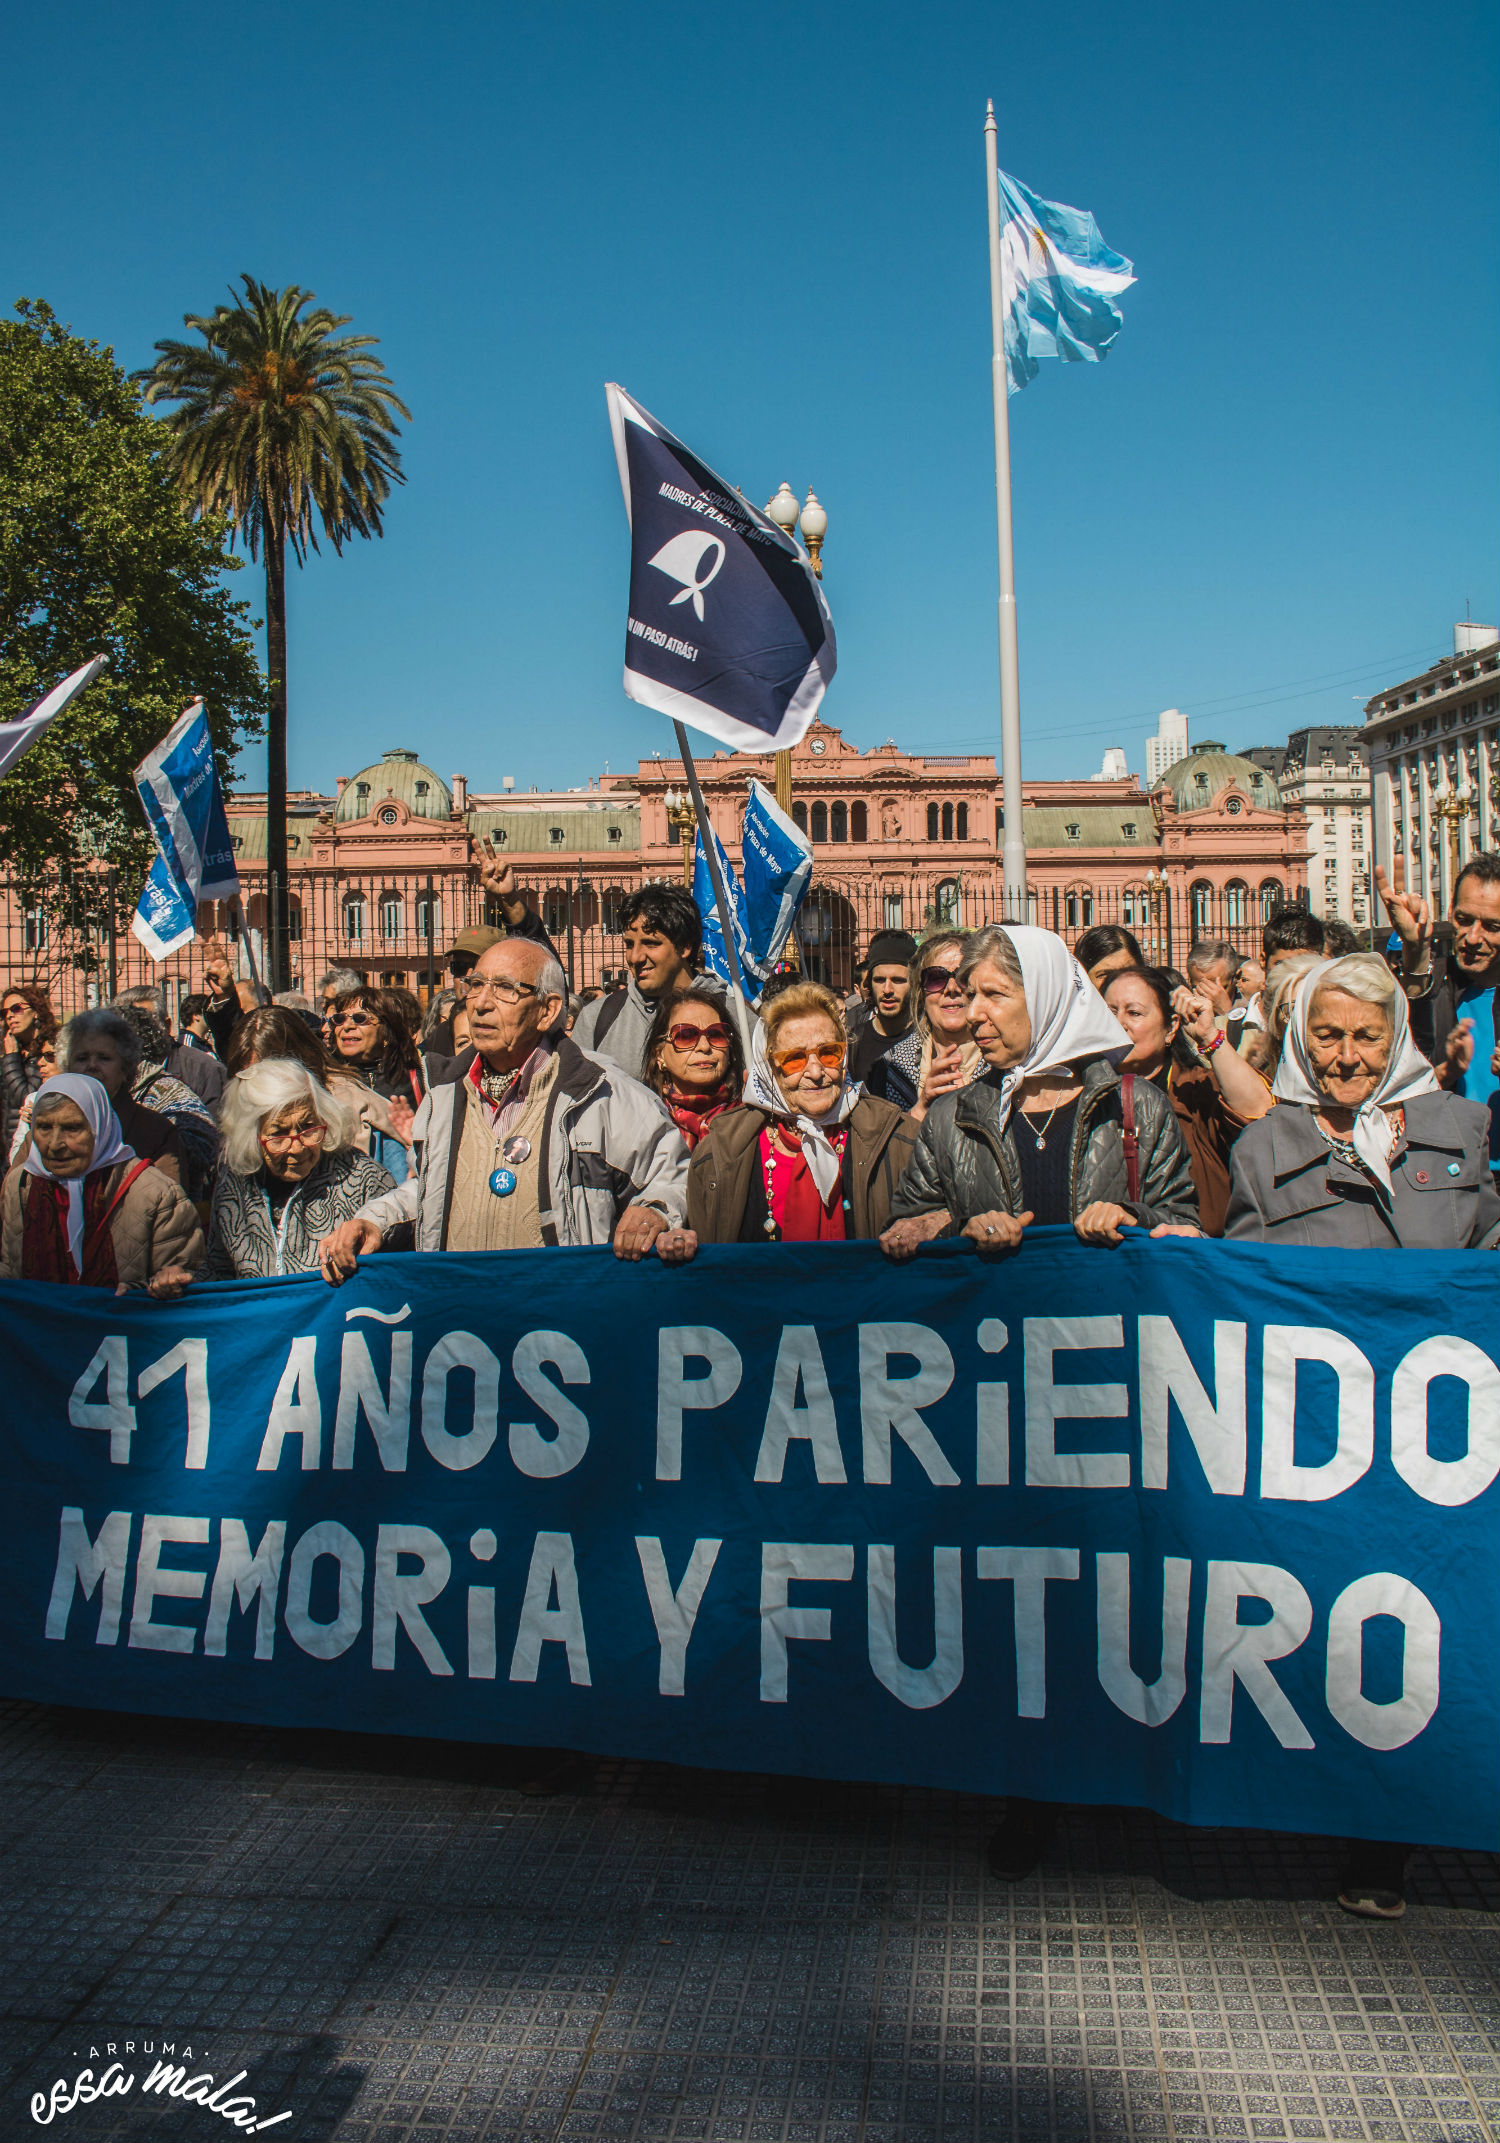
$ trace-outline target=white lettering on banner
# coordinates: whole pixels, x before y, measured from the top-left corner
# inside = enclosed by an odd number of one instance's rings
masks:
[[[65,1506],[61,1513],[58,1556],[45,1626],[46,1639],[65,1640],[75,1582],[86,1603],[100,1586],[100,1610],[95,1642],[112,1645],[118,1641],[133,1514],[127,1511],[112,1512],[102,1521],[97,1538],[90,1539],[81,1506]]]
[[[1404,1746],[1427,1727],[1437,1708],[1440,1690],[1441,1621],[1431,1601],[1413,1583],[1390,1572],[1368,1574],[1347,1587],[1334,1603],[1329,1616],[1326,1689],[1327,1708],[1352,1737],[1369,1747],[1384,1751]],[[1388,1702],[1372,1701],[1363,1694],[1363,1635],[1365,1622],[1375,1617],[1392,1617],[1403,1625],[1402,1693]]]
[[[136,1424],[135,1410],[128,1402],[128,1345],[125,1335],[111,1335],[102,1340],[92,1359],[77,1380],[69,1401],[69,1419],[71,1426],[108,1432],[110,1439],[110,1457],[113,1464],[129,1464],[131,1440]],[[91,1402],[91,1395],[102,1374],[107,1395],[102,1403]]]
[[[659,1694],[678,1696],[684,1695],[686,1654],[701,1602],[723,1541],[715,1537],[696,1540],[679,1588],[672,1587],[660,1538],[656,1536],[636,1536],[636,1547],[660,1644]]]
[[[666,651],[671,652],[689,661],[697,661],[700,651],[696,645],[665,633],[659,629],[645,624],[632,617],[628,619],[628,629],[630,633]]]
[[[536,1681],[543,1643],[561,1643],[565,1648],[570,1678],[576,1686],[592,1686],[579,1591],[572,1534],[564,1532],[537,1532],[509,1675],[511,1681]],[[555,1591],[557,1607],[549,1605]]]
[[[203,1652],[210,1656],[225,1656],[229,1616],[235,1600],[243,1613],[257,1602],[256,1660],[270,1660],[274,1655],[275,1619],[286,1530],[286,1521],[269,1521],[253,1558],[250,1553],[247,1529],[241,1520],[229,1516],[220,1521],[220,1551],[214,1575],[204,1633]]]
[[[299,1538],[290,1562],[283,1619],[295,1642],[312,1656],[327,1661],[341,1656],[352,1644],[362,1628],[365,1555],[360,1541],[337,1521],[323,1520],[313,1526]],[[332,1623],[319,1622],[309,1613],[314,1565],[324,1555],[333,1557],[339,1568],[338,1611]]]
[[[1078,1580],[1081,1554],[1077,1548],[980,1547],[977,1552],[977,1575],[982,1580],[1007,1580],[1013,1583],[1018,1717],[1043,1718],[1046,1713],[1045,1593],[1048,1580]]]
[[[1284,1749],[1313,1749],[1315,1743],[1267,1663],[1292,1653],[1306,1640],[1312,1625],[1312,1605],[1306,1590],[1290,1572],[1276,1565],[1226,1561],[1208,1562],[1208,1587],[1203,1626],[1200,1740],[1207,1744],[1230,1742],[1235,1682],[1241,1683]],[[1239,1603],[1242,1598],[1263,1599],[1273,1610],[1270,1620],[1250,1625],[1239,1622]]]
[[[1101,1552],[1096,1555],[1098,1671],[1101,1687],[1120,1711],[1143,1725],[1156,1728],[1174,1715],[1186,1693],[1186,1654],[1192,1563],[1184,1557],[1163,1558],[1163,1603],[1160,1671],[1156,1680],[1147,1684],[1131,1664],[1131,1572],[1129,1552]]]
[[[406,1471],[411,1420],[412,1367],[412,1334],[396,1330],[390,1337],[390,1371],[388,1388],[383,1390],[364,1334],[345,1332],[342,1342],[339,1391],[334,1436],[332,1464],[335,1471],[352,1469],[359,1414],[363,1410],[376,1444],[382,1468],[390,1473]]]
[[[284,1441],[289,1434],[301,1439],[301,1470],[317,1470],[321,1462],[322,1411],[316,1379],[316,1339],[310,1336],[293,1338],[273,1401],[257,1465],[257,1471],[277,1471]]]
[[[1269,1325],[1264,1329],[1261,1479],[1261,1498],[1320,1502],[1343,1492],[1363,1476],[1372,1463],[1374,1448],[1374,1373],[1372,1365],[1350,1338],[1330,1328]],[[1297,1372],[1298,1361],[1321,1362],[1334,1370],[1338,1382],[1337,1441],[1332,1457],[1316,1465],[1300,1465],[1295,1460]]]
[[[128,1643],[132,1648],[187,1654],[195,1649],[197,1628],[179,1624],[157,1624],[151,1618],[156,1598],[201,1599],[207,1582],[207,1572],[159,1567],[159,1556],[163,1543],[208,1544],[211,1523],[207,1517],[148,1515],[143,1518],[141,1541],[137,1557],[134,1596]]]
[[[1008,1384],[979,1382],[976,1386],[976,1481],[978,1485],[1007,1485],[1009,1481],[1009,1389]],[[989,1316],[979,1323],[976,1336],[979,1347],[990,1354],[1002,1353],[1008,1344],[1008,1329],[1001,1320]]]
[[[930,1327],[914,1323],[891,1322],[859,1325],[858,1349],[864,1480],[867,1484],[890,1485],[892,1478],[892,1433],[902,1438],[934,1485],[957,1486],[960,1479],[922,1418],[919,1409],[936,1404],[952,1388],[954,1361],[946,1342]],[[904,1377],[889,1376],[890,1356],[907,1356],[918,1363],[914,1374]]]
[[[660,1482],[681,1480],[683,1415],[685,1410],[713,1409],[725,1403],[739,1389],[743,1364],[738,1350],[722,1331],[708,1326],[661,1327],[658,1338],[657,1435],[656,1477]],[[685,1374],[688,1361],[707,1362],[707,1375],[690,1378]]]
[[[492,1680],[496,1678],[497,1660],[495,1610],[495,1588],[486,1586],[470,1586],[467,1593],[466,1637],[468,1678]]]
[[[1128,1395],[1124,1384],[1084,1384],[1059,1386],[1054,1383],[1054,1353],[1064,1351],[1124,1348],[1123,1319],[1117,1315],[1062,1318],[1029,1318],[1024,1321],[1026,1397],[1026,1484],[1106,1489],[1130,1486],[1130,1455],[1124,1451],[1061,1453],[1056,1450],[1055,1426],[1062,1419],[1104,1419],[1128,1415]]]
[[[183,1339],[158,1360],[139,1373],[136,1398],[143,1399],[181,1370],[184,1376],[187,1423],[185,1466],[188,1470],[204,1470],[208,1459],[211,1416],[207,1371],[208,1344],[206,1338]]]
[[[845,1485],[847,1477],[839,1439],[833,1399],[815,1327],[811,1325],[789,1325],[782,1328],[761,1444],[753,1477],[760,1483],[781,1483],[790,1440],[805,1440],[810,1444],[815,1478],[822,1485]],[[807,1402],[803,1408],[796,1404],[799,1385]]]
[[[762,1547],[760,1606],[761,1656],[760,1698],[764,1703],[788,1701],[788,1640],[825,1641],[831,1640],[831,1609],[810,1607],[793,1608],[787,1603],[791,1581],[847,1582],[853,1579],[854,1545],[766,1542]]]
[[[445,1544],[438,1534],[420,1525],[383,1524],[378,1528],[372,1615],[372,1667],[391,1672],[395,1667],[396,1631],[398,1622],[406,1631],[431,1675],[450,1676],[453,1670],[421,1610],[442,1593],[451,1576],[451,1557]],[[403,1554],[417,1558],[420,1566],[416,1572],[401,1573],[398,1562]]]
[[[454,1471],[468,1470],[481,1462],[493,1447],[498,1437],[500,1364],[491,1350],[476,1334],[461,1330],[447,1333],[433,1348],[424,1365],[422,1401],[422,1438],[432,1456],[443,1466]],[[459,1436],[449,1432],[445,1425],[449,1378],[455,1369],[471,1370],[475,1379],[471,1428]]]
[[[1168,1484],[1168,1437],[1170,1406],[1175,1401],[1213,1494],[1244,1495],[1247,1462],[1246,1375],[1247,1327],[1243,1322],[1214,1320],[1214,1369],[1216,1401],[1208,1396],[1173,1321],[1165,1316],[1143,1315],[1138,1320],[1139,1393],[1142,1486],[1165,1491]]]
[[[519,1388],[552,1419],[557,1434],[545,1438],[534,1423],[516,1422],[509,1427],[509,1450],[518,1470],[532,1478],[548,1479],[562,1476],[579,1464],[588,1448],[590,1429],[585,1413],[560,1393],[542,1371],[548,1364],[558,1369],[564,1383],[574,1387],[591,1383],[591,1372],[585,1353],[570,1336],[559,1332],[539,1331],[526,1334],[513,1349],[512,1370]]]
[[[1393,1375],[1391,1395],[1391,1456],[1396,1473],[1424,1500],[1443,1507],[1460,1507],[1486,1491],[1500,1472],[1500,1369],[1477,1345],[1457,1336],[1437,1335],[1420,1342],[1405,1355]],[[1466,1451],[1463,1457],[1447,1461],[1434,1458],[1429,1447],[1429,1389],[1434,1378],[1452,1378],[1467,1385]]]
[[[908,1708],[927,1709],[944,1702],[960,1684],[964,1672],[961,1552],[957,1546],[940,1546],[933,1549],[934,1653],[931,1663],[922,1669],[909,1666],[900,1658],[895,1593],[895,1546],[870,1543],[867,1549],[868,1652],[872,1669],[883,1686]]]

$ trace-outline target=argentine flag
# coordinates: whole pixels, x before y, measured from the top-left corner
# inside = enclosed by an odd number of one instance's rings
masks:
[[[1124,320],[1114,300],[1135,281],[1131,262],[1107,247],[1090,212],[1042,199],[1001,169],[998,174],[1003,216],[1001,243],[1008,391],[1013,395],[1037,375],[1039,357],[1057,356],[1066,361],[1096,362],[1106,355]]]

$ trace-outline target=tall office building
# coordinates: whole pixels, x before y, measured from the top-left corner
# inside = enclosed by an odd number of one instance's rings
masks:
[[[1189,755],[1188,721],[1177,709],[1169,709],[1160,715],[1156,734],[1146,740],[1146,785],[1149,790],[1171,766]]]

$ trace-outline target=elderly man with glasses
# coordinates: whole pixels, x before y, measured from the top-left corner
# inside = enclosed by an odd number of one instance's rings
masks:
[[[563,1032],[567,981],[553,953],[532,941],[511,937],[483,952],[470,977],[466,1005],[475,1047],[456,1060],[451,1081],[433,1085],[412,1126],[417,1168],[399,1188],[370,1202],[319,1245],[324,1276],[336,1285],[355,1271],[361,1255],[378,1250],[408,1224],[414,1224],[418,1250],[486,1251],[514,1248],[612,1244],[617,1256],[637,1261],[667,1227],[679,1227],[685,1212],[687,1150],[661,1099],[615,1066],[585,1054]]]

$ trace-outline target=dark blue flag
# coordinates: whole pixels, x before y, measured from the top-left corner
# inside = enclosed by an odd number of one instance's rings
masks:
[[[790,749],[805,735],[836,667],[835,634],[821,590],[803,550],[612,383],[607,388],[611,422],[632,536],[632,567],[624,685],[628,696],[739,750]]]

